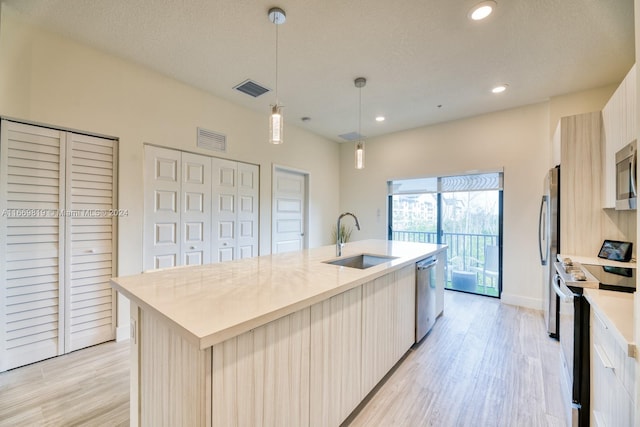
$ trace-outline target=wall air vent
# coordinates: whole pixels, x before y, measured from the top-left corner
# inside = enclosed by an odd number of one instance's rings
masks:
[[[249,95],[253,97],[257,97],[271,90],[263,86],[252,80],[248,79],[233,88],[239,91]]]
[[[197,146],[209,150],[222,152],[226,152],[227,146],[226,135],[225,135],[197,127]]]
[[[341,138],[347,141],[354,141],[359,140],[364,138],[364,135],[359,134],[356,130],[352,132],[339,135],[337,135]]]

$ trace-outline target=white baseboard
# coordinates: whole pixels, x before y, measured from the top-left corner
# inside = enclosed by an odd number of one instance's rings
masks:
[[[126,325],[118,326],[116,329],[116,342],[118,342],[125,341],[130,339],[130,325],[128,324]]]
[[[519,295],[508,294],[503,292],[501,295],[501,302],[506,304],[513,305],[536,310],[543,311],[543,301],[540,299],[518,296]]]

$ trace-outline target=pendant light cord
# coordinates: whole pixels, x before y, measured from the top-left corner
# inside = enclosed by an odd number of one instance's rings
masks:
[[[358,144],[360,145],[362,142],[361,123],[361,112],[362,106],[361,97],[362,87],[359,87],[359,119],[358,136],[358,140],[359,140]]]
[[[275,25],[276,27],[276,38],[275,59],[276,65],[275,70],[275,88],[276,102],[276,106],[278,106],[278,28],[279,24],[276,19]]]

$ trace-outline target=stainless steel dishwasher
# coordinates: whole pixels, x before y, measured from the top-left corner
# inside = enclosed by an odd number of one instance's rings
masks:
[[[435,323],[436,317],[436,273],[437,257],[430,257],[416,262],[416,311],[415,342],[419,343],[431,329]]]

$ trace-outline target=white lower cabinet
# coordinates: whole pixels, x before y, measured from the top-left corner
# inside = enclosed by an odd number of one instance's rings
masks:
[[[590,318],[590,350],[591,384],[590,388],[591,424],[600,427],[635,426],[635,376],[636,362],[634,358],[628,357],[625,350],[616,341],[612,333],[592,308]]]

